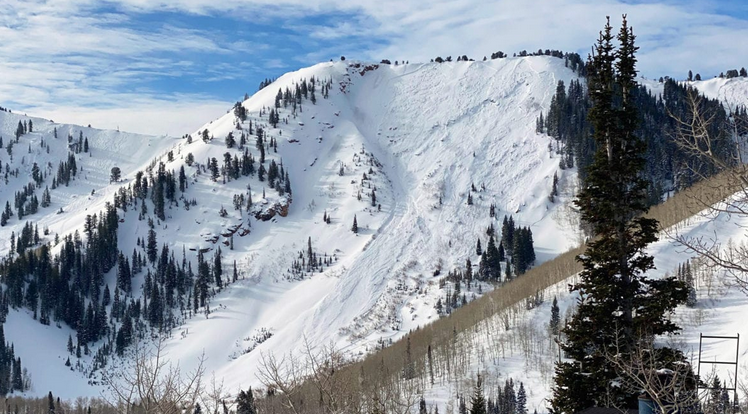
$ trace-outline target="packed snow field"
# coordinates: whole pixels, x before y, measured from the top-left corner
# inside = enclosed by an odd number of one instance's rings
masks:
[[[464,267],[467,258],[477,265],[476,242],[487,243],[486,228],[492,224],[500,231],[502,217],[512,214],[517,225],[531,227],[539,263],[551,259],[582,241],[570,203],[576,184],[575,170],[559,170],[559,158],[549,150],[550,137],[535,133],[535,119],[547,110],[559,79],[566,84],[577,77],[560,58],[528,57],[475,62],[380,65],[351,62],[323,63],[285,75],[241,103],[249,117],[240,123],[233,110],[190,134],[192,139],[148,136],[52,123],[46,120],[0,112],[0,135],[11,142],[19,120],[33,119],[34,131],[22,136],[11,152],[0,151],[0,160],[6,171],[19,170],[0,189],[0,207],[28,184],[34,162],[51,178],[81,134],[88,139],[89,151],[75,154],[79,170],[76,180],[51,191],[51,205],[29,216],[48,241],[82,230],[86,215],[100,212],[122,186],[131,185],[136,173],[163,161],[169,171],[184,167],[189,180],[184,199],[197,201],[186,210],[183,203],[167,207],[166,220],[156,223],[157,239],[175,252],[186,250],[194,268],[194,252],[223,250],[223,269],[230,275],[235,262],[239,278],[212,297],[209,312],[202,310],[172,331],[166,343],[167,356],[189,371],[204,353],[207,367],[232,393],[260,383],[255,376],[263,355],[299,352],[304,339],[317,346],[332,343],[353,359],[438,318],[434,303],[445,294],[437,282],[447,271]],[[76,335],[67,325],[40,325],[27,310],[10,310],[4,332],[33,378],[32,396],[52,391],[62,398],[98,395],[104,390],[97,376],[88,377],[92,357],[85,356],[73,367],[66,367],[68,335]],[[268,146],[265,156],[288,171],[293,195],[281,196],[256,178],[214,182],[202,168],[211,157],[222,161],[227,150],[224,137],[248,132],[250,123],[276,142],[277,151]],[[508,377],[526,383],[530,410],[545,411],[544,398],[548,397],[554,347],[549,343],[534,361],[517,347],[496,358],[477,359],[472,372],[492,371],[499,382]],[[728,313],[748,312],[747,301],[734,289],[699,290],[699,305],[678,314],[688,323],[682,338],[691,348],[699,334],[748,333]],[[312,78],[331,86],[326,99],[318,89],[315,105],[305,99],[296,111],[281,106],[277,128],[267,122],[279,89],[284,91]],[[563,283],[548,290],[543,304],[520,315],[523,323],[546,337],[551,297],[558,296],[562,316],[574,300]],[[119,249],[128,254],[149,229],[133,210],[120,212]],[[745,98],[748,81],[706,80],[694,86],[731,104]],[[664,238],[652,248],[659,274],[672,271],[689,256]],[[443,411],[473,379],[437,385],[425,397]],[[712,231],[745,237],[733,221],[693,221],[686,230],[695,234]],[[319,271],[292,271],[293,265],[307,251],[309,240],[316,255],[331,261]],[[0,253],[8,252],[12,232],[18,235],[26,220],[13,217],[0,232]],[[232,208],[236,194],[250,195],[256,206],[251,212]],[[548,201],[554,173],[560,177],[561,197]],[[122,170],[122,180],[110,183],[110,171],[115,165]],[[247,146],[255,159],[261,158],[251,135]],[[491,287],[482,283],[466,293],[469,297]],[[106,369],[118,370],[127,363],[115,358]],[[144,282],[142,273],[131,283],[136,293]],[[115,268],[106,277],[106,283],[114,290]],[[720,343],[709,352],[726,352]],[[496,216],[489,217],[490,205],[496,205]],[[355,217],[359,233],[350,231]],[[185,162],[190,153],[196,164]]]

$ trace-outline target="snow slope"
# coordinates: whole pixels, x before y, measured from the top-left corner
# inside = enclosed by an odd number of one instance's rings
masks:
[[[204,351],[209,369],[233,391],[259,383],[254,375],[262,352],[298,352],[305,337],[313,344],[335,343],[353,356],[373,350],[381,340],[397,339],[409,330],[437,318],[434,303],[442,294],[435,271],[462,267],[469,256],[476,266],[475,244],[479,237],[486,243],[485,229],[492,223],[498,229],[505,214],[513,214],[518,225],[532,227],[539,262],[549,259],[579,242],[573,221],[567,218],[566,194],[574,184],[574,170],[559,171],[557,159],[548,151],[548,138],[535,133],[535,118],[549,106],[557,81],[575,78],[559,58],[529,57],[479,62],[457,62],[390,66],[347,62],[323,63],[285,75],[244,102],[250,118],[239,127],[246,132],[249,121],[262,126],[278,143],[277,153],[268,148],[267,156],[288,170],[294,195],[287,216],[261,221],[232,206],[232,196],[250,191],[255,204],[266,208],[282,201],[276,192],[254,178],[215,183],[198,167],[185,165],[186,154],[192,153],[197,165],[239,150],[227,150],[223,140],[230,131],[238,138],[235,115],[231,111],[192,134],[192,142],[60,125],[34,118],[35,132],[22,136],[13,161],[21,177],[28,177],[31,159],[24,149],[31,142],[33,159],[54,164],[67,156],[66,134],[77,136],[80,129],[89,139],[93,154],[77,154],[83,173],[69,186],[52,191],[52,206],[28,218],[51,230],[46,240],[81,229],[85,215],[101,210],[120,186],[127,186],[136,172],[163,161],[170,170],[186,169],[190,184],[183,197],[197,201],[197,207],[168,206],[166,221],[157,223],[158,243],[167,243],[174,253],[184,249],[194,268],[194,249],[213,249],[229,241],[225,231],[238,226],[251,232],[242,237],[234,237],[234,250],[222,245],[224,269],[229,275],[235,260],[241,280],[218,292],[207,311],[191,318],[172,334],[166,350],[188,370]],[[9,314],[6,334],[31,372],[36,396],[53,389],[62,397],[99,394],[101,387],[84,385],[90,359],[82,358],[79,373],[64,367],[68,328],[36,326],[25,310]],[[279,128],[271,128],[266,117],[278,91],[310,77],[332,84],[328,99],[323,99],[318,85],[316,106],[305,100],[297,113],[281,106]],[[133,210],[120,212],[119,249],[131,253],[138,237],[145,237],[148,227]],[[310,238],[315,252],[334,259],[321,273],[299,275],[288,271]],[[0,113],[0,135],[11,137],[21,115]],[[13,201],[13,195],[29,178],[19,178],[0,190],[0,202]],[[547,201],[554,172],[559,174],[563,194],[554,204]],[[4,242],[23,224],[14,218],[0,233]],[[122,168],[123,181],[109,184],[109,171],[114,164]],[[50,144],[50,155],[37,148],[41,139]],[[349,231],[355,215],[360,229],[358,234]],[[199,136],[205,128],[214,139],[204,142]],[[126,362],[113,360],[108,369],[117,370]],[[370,205],[371,190],[376,189],[377,206]],[[105,279],[112,289],[115,281],[113,270]],[[496,218],[489,217],[489,204],[496,204]],[[247,146],[257,160],[253,136]],[[55,125],[58,129],[59,143],[50,138]],[[321,221],[324,212],[333,217],[330,225]],[[136,292],[142,281],[142,274],[132,282]],[[474,205],[466,204],[472,184]],[[217,214],[222,206],[229,212],[225,218]],[[54,214],[61,206],[66,213]]]
[[[441,293],[435,285],[434,269],[462,267],[468,255],[477,263],[474,251],[478,236],[486,243],[485,229],[492,221],[487,212],[490,202],[497,205],[496,227],[505,214],[514,214],[519,225],[532,227],[540,260],[545,260],[575,244],[574,228],[553,217],[559,206],[548,202],[552,176],[558,169],[558,161],[550,156],[547,139],[534,133],[534,119],[548,106],[558,79],[568,81],[574,76],[559,59],[530,58],[480,62],[367,67],[363,64],[325,63],[284,76],[243,103],[252,115],[272,104],[277,90],[303,78],[332,79],[335,88],[328,99],[304,107],[298,117],[268,133],[287,139],[278,146],[294,183],[294,200],[288,220],[294,224],[274,226],[270,232],[258,234],[241,255],[252,257],[248,272],[250,282],[237,284],[216,299],[223,307],[206,318],[195,318],[184,325],[185,336],[175,336],[169,347],[170,356],[181,361],[195,361],[204,350],[209,365],[231,390],[258,384],[253,375],[263,352],[285,353],[298,350],[303,337],[316,345],[332,342],[355,355],[372,348],[380,339],[397,338],[413,328],[437,317],[433,305]],[[338,254],[338,264],[323,274],[295,283],[282,282],[277,266],[288,265],[278,258],[285,251],[303,249],[308,236],[321,251]],[[370,164],[360,159],[363,154],[373,160],[380,213],[356,198],[362,174],[369,171]],[[232,360],[230,356],[263,327],[275,334],[251,352]],[[205,126],[216,136],[224,136],[234,126],[231,114]],[[473,207],[466,204],[472,182],[478,189]],[[333,215],[332,226],[321,223],[323,210]],[[356,236],[349,230],[355,214],[361,231]],[[345,164],[345,176],[338,176],[340,162]],[[219,336],[227,340],[216,343],[210,340]]]
[[[744,106],[748,103],[748,78],[741,77],[731,78],[722,78],[716,77],[711,79],[689,82],[694,87],[707,97],[713,99],[717,99],[721,101],[731,110],[739,105]]]
[[[559,358],[558,349],[549,333],[549,324],[553,297],[557,298],[562,320],[570,315],[578,297],[577,293],[569,293],[568,287],[576,278],[571,277],[543,291],[545,300],[540,306],[527,310],[521,305],[494,317],[486,323],[497,328],[494,332],[465,333],[461,339],[470,345],[465,347],[470,365],[465,376],[449,382],[439,381],[424,393],[430,409],[437,405],[442,413],[450,406],[457,407],[457,395],[470,395],[477,374],[482,374],[487,395],[495,396],[496,386],[503,386],[505,380],[512,378],[517,385],[523,381],[528,394],[528,411],[548,412],[547,399],[551,397],[553,382],[553,364]],[[726,214],[714,215],[705,211],[666,230],[648,250],[655,259],[656,268],[649,275],[656,278],[675,274],[678,266],[692,259],[698,303],[694,308],[679,307],[673,317],[683,329],[680,334],[659,340],[684,351],[696,370],[699,359],[700,334],[708,336],[740,336],[740,342],[723,339],[703,340],[701,361],[735,361],[736,353],[739,360],[738,381],[748,381],[745,359],[748,355],[748,345],[744,339],[748,333],[744,318],[748,313],[748,295],[736,285],[730,275],[698,264],[693,254],[674,242],[671,236],[679,235],[709,238],[719,235],[719,241],[724,246],[731,242],[740,243],[745,241],[748,217],[731,217]],[[730,386],[734,386],[734,366],[704,364],[701,368],[702,375],[707,376],[716,374]],[[504,329],[505,319],[510,325],[508,330]]]
[[[27,220],[38,226],[40,234],[49,228],[49,235],[41,237],[47,242],[52,242],[55,234],[62,236],[81,229],[85,215],[99,212],[106,202],[110,202],[118,184],[109,182],[111,167],[119,166],[125,180],[137,170],[146,168],[154,157],[164,154],[178,140],[168,137],[156,137],[56,123],[43,119],[0,111],[0,135],[3,139],[3,148],[0,152],[0,164],[5,172],[17,172],[17,176],[5,173],[0,190],[0,202],[4,208],[7,200],[15,212],[14,201],[15,194],[32,181],[31,176],[32,167],[35,162],[46,175],[45,185],[50,187],[60,161],[66,161],[69,151],[68,134],[77,142],[80,132],[89,140],[89,153],[82,152],[76,156],[79,169],[78,177],[69,184],[50,191],[51,206],[18,220],[16,215],[0,231],[0,252],[4,255],[9,251],[12,232],[18,235]],[[75,332],[67,326],[59,325],[43,326],[26,311],[11,310],[5,325],[6,339],[13,343],[25,367],[31,374],[34,387],[33,392],[40,395],[63,384],[68,396],[73,397],[75,392],[94,395],[97,391],[89,391],[88,378],[64,366],[68,354],[65,350],[69,334],[75,336]],[[33,132],[23,135],[13,147],[11,156],[7,151],[8,143],[13,140],[18,121],[26,122],[33,122]],[[35,192],[40,199],[44,186]],[[64,213],[56,214],[61,207]]]
[[[0,161],[5,171],[18,171],[17,177],[9,176],[8,182],[0,187],[0,201],[4,207],[7,200],[15,211],[14,195],[31,181],[32,166],[36,163],[47,176],[45,185],[50,187],[60,161],[66,161],[69,151],[68,136],[72,136],[76,144],[80,133],[89,141],[89,153],[82,152],[75,157],[80,171],[77,178],[68,185],[51,191],[52,205],[48,209],[40,208],[39,213],[26,217],[41,228],[49,228],[52,234],[57,233],[61,236],[77,229],[81,229],[85,215],[100,211],[106,202],[112,202],[112,195],[120,185],[109,181],[112,166],[118,166],[125,180],[136,171],[145,169],[156,157],[164,155],[167,150],[178,142],[174,137],[155,137],[112,130],[101,130],[73,125],[57,124],[45,119],[25,116],[13,113],[0,112],[0,135],[5,143],[0,154]],[[5,254],[10,246],[11,231],[18,234],[26,220],[12,219],[0,232],[0,253]],[[18,143],[13,145],[12,156],[7,152],[8,143],[13,140],[18,121],[33,121],[33,132],[21,136]],[[66,213],[55,214],[61,206]],[[43,187],[36,194],[41,199]]]
[[[699,81],[684,81],[682,82],[695,88],[702,94],[708,98],[721,101],[728,111],[733,110],[736,106],[748,104],[748,78],[739,77],[733,78],[723,78],[715,77],[715,78]],[[652,79],[639,78],[639,82],[650,90],[651,94],[660,97],[664,90],[664,84]]]
[[[50,231],[45,241],[81,230],[85,215],[99,212],[121,186],[129,186],[135,173],[164,162],[171,171],[184,167],[190,180],[184,198],[197,201],[197,207],[168,206],[166,221],[157,223],[158,241],[195,263],[194,250],[222,248],[227,278],[235,261],[241,279],[216,294],[209,309],[185,321],[167,340],[167,355],[188,370],[204,352],[208,370],[223,380],[230,393],[258,383],[255,373],[263,353],[299,352],[304,339],[316,346],[333,342],[354,358],[437,318],[434,303],[444,295],[437,282],[447,271],[464,266],[467,257],[477,266],[476,240],[487,241],[485,229],[492,224],[499,229],[504,215],[512,214],[519,225],[532,227],[538,261],[545,261],[579,243],[574,215],[568,205],[575,185],[575,171],[560,171],[547,137],[535,134],[535,118],[548,108],[558,80],[567,83],[576,76],[558,58],[528,57],[478,62],[457,62],[398,65],[375,65],[356,62],[323,63],[287,74],[242,103],[250,117],[238,127],[233,111],[193,132],[192,140],[147,136],[58,124],[33,117],[34,132],[22,136],[14,149],[12,162],[6,151],[0,151],[3,168],[19,172],[0,187],[0,203],[14,200],[14,194],[30,181],[31,166],[36,161],[48,175],[45,186],[69,153],[67,135],[88,137],[91,152],[75,155],[81,170],[72,183],[52,191],[52,205],[27,218]],[[90,377],[91,356],[73,360],[74,370],[64,366],[69,327],[39,325],[26,310],[12,310],[5,325],[6,336],[32,375],[34,396],[51,391],[64,398],[100,394],[97,373]],[[285,201],[255,177],[214,183],[202,168],[210,157],[222,160],[225,153],[239,154],[223,144],[226,134],[246,132],[250,121],[278,141],[277,153],[268,147],[267,158],[285,166],[294,190],[287,216],[264,221],[231,206],[235,194],[250,194],[259,210]],[[529,385],[531,406],[542,412],[549,390],[551,354],[542,362],[511,348],[499,358],[477,358],[473,371],[492,371],[499,382],[510,376]],[[700,310],[682,312],[692,323],[683,335],[690,347],[696,331],[730,332],[742,329],[729,315],[745,312],[743,296],[724,288],[725,299],[702,300]],[[328,98],[324,100],[318,85],[316,105],[305,99],[297,113],[281,106],[278,128],[270,128],[267,116],[278,92],[313,77],[332,86]],[[744,79],[715,79],[697,83],[704,92],[731,104],[744,102],[748,87]],[[545,304],[524,314],[519,322],[543,334],[551,295],[558,295],[563,312],[574,300],[562,283],[547,291]],[[133,210],[120,212],[119,249],[130,253],[149,228]],[[333,259],[321,272],[295,274],[289,270],[310,239],[315,253]],[[670,271],[687,257],[664,239],[653,247],[660,273]],[[444,404],[471,383],[467,377],[461,382],[437,385],[426,398]],[[0,133],[7,145],[23,115],[0,112]],[[688,231],[743,234],[730,225],[694,221]],[[13,218],[0,231],[0,253],[8,250],[11,231],[18,233],[24,222]],[[554,172],[560,175],[561,195],[554,204],[547,200]],[[238,227],[248,232],[234,238],[234,250],[229,249],[227,231]],[[122,181],[110,184],[108,175],[113,165],[122,168]],[[114,359],[107,368],[115,372],[128,362]],[[252,135],[247,146],[255,158],[260,158]],[[205,128],[214,139],[205,142],[199,137]],[[357,235],[350,230],[355,215],[360,229]],[[190,152],[197,163],[189,167],[184,161]],[[496,218],[489,217],[489,205],[496,204]],[[377,206],[370,205],[371,191],[376,190]],[[143,274],[133,281],[137,296]],[[333,217],[329,225],[322,221],[323,213]],[[113,289],[114,271],[105,280]],[[474,184],[473,205],[466,204]],[[217,214],[222,206],[229,213],[224,218]],[[478,294],[475,286],[467,298]],[[718,343],[711,351],[722,351]]]

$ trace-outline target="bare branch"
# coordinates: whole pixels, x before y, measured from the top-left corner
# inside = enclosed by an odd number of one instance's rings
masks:
[[[732,148],[727,151],[716,148],[718,139],[726,138],[713,136],[711,127],[716,120],[716,113],[708,111],[703,103],[703,97],[694,90],[687,91],[688,118],[682,119],[668,111],[676,124],[675,141],[684,152],[692,157],[693,163],[687,166],[692,173],[703,180],[701,191],[692,193],[693,201],[703,209],[702,215],[712,220],[722,213],[729,216],[748,217],[748,166],[744,163],[743,154],[746,150],[746,144],[738,134],[738,119],[733,123]],[[748,295],[748,247],[744,242],[738,245],[731,243],[725,245],[720,243],[716,233],[712,239],[683,235],[677,229],[666,231],[667,236],[687,250],[695,253],[716,267],[724,268],[732,278],[735,285]],[[712,172],[717,171],[719,175],[708,180],[704,175],[705,170]],[[714,194],[724,194],[719,201],[714,199]]]

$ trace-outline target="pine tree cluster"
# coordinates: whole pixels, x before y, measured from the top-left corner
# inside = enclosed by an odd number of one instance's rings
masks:
[[[647,200],[649,205],[658,204],[668,189],[682,190],[689,187],[699,180],[714,174],[715,170],[677,144],[676,138],[679,126],[674,118],[689,119],[688,94],[700,94],[693,86],[681,83],[669,78],[664,83],[663,94],[654,97],[644,85],[632,85],[630,93],[635,106],[637,122],[635,133],[646,141],[644,176],[648,183]],[[592,104],[591,96],[580,80],[572,80],[567,89],[563,81],[559,81],[548,112],[540,115],[536,122],[536,132],[549,134],[554,140],[551,149],[561,157],[560,164],[562,169],[577,166],[582,183],[586,182],[589,167],[593,161],[597,146],[590,133],[593,128],[592,121],[587,115]],[[708,126],[710,136],[717,137],[713,150],[724,159],[731,159],[732,148],[730,138],[735,131],[739,137],[748,135],[748,117],[745,106],[739,106],[731,113],[727,113],[724,106],[716,99],[702,98],[700,110],[713,116],[713,122]]]
[[[0,323],[0,395],[5,395],[15,392],[23,392],[29,390],[31,386],[31,381],[28,372],[22,366],[21,358],[15,356],[14,344],[6,342],[4,334],[4,328],[2,323]],[[3,320],[4,321],[7,312],[3,312]]]
[[[524,274],[535,261],[536,257],[534,249],[534,243],[531,229],[528,227],[517,227],[512,216],[506,217],[505,215],[502,225],[502,237],[501,244],[508,257],[511,257],[511,263],[514,268],[514,274],[519,275]],[[507,271],[507,275],[511,274]]]
[[[292,263],[289,273],[292,279],[298,280],[311,275],[316,272],[320,273],[337,261],[337,256],[317,252],[313,247],[311,237],[309,237],[306,251],[299,251],[297,256]]]
[[[496,390],[494,395],[486,398],[483,388],[482,379],[479,375],[477,381],[473,389],[473,393],[470,400],[469,407],[462,395],[458,399],[458,413],[463,414],[527,414],[527,393],[523,383],[521,381],[518,387],[512,378],[507,379],[503,386],[499,385]]]
[[[693,270],[692,269],[691,261],[690,260],[684,263],[679,264],[675,275],[676,279],[684,283],[688,290],[688,295],[686,303],[686,306],[691,307],[695,307],[697,303],[697,294],[695,286]]]

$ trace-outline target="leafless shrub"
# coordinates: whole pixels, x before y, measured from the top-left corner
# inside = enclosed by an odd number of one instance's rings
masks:
[[[120,413],[167,414],[181,414],[186,411],[191,412],[193,408],[203,396],[203,386],[202,381],[205,370],[204,365],[205,357],[201,356],[195,369],[189,372],[183,372],[178,363],[174,364],[167,359],[163,339],[159,339],[153,348],[136,343],[130,367],[116,374],[108,373],[103,374],[103,381],[110,393],[102,395],[104,399]]]

